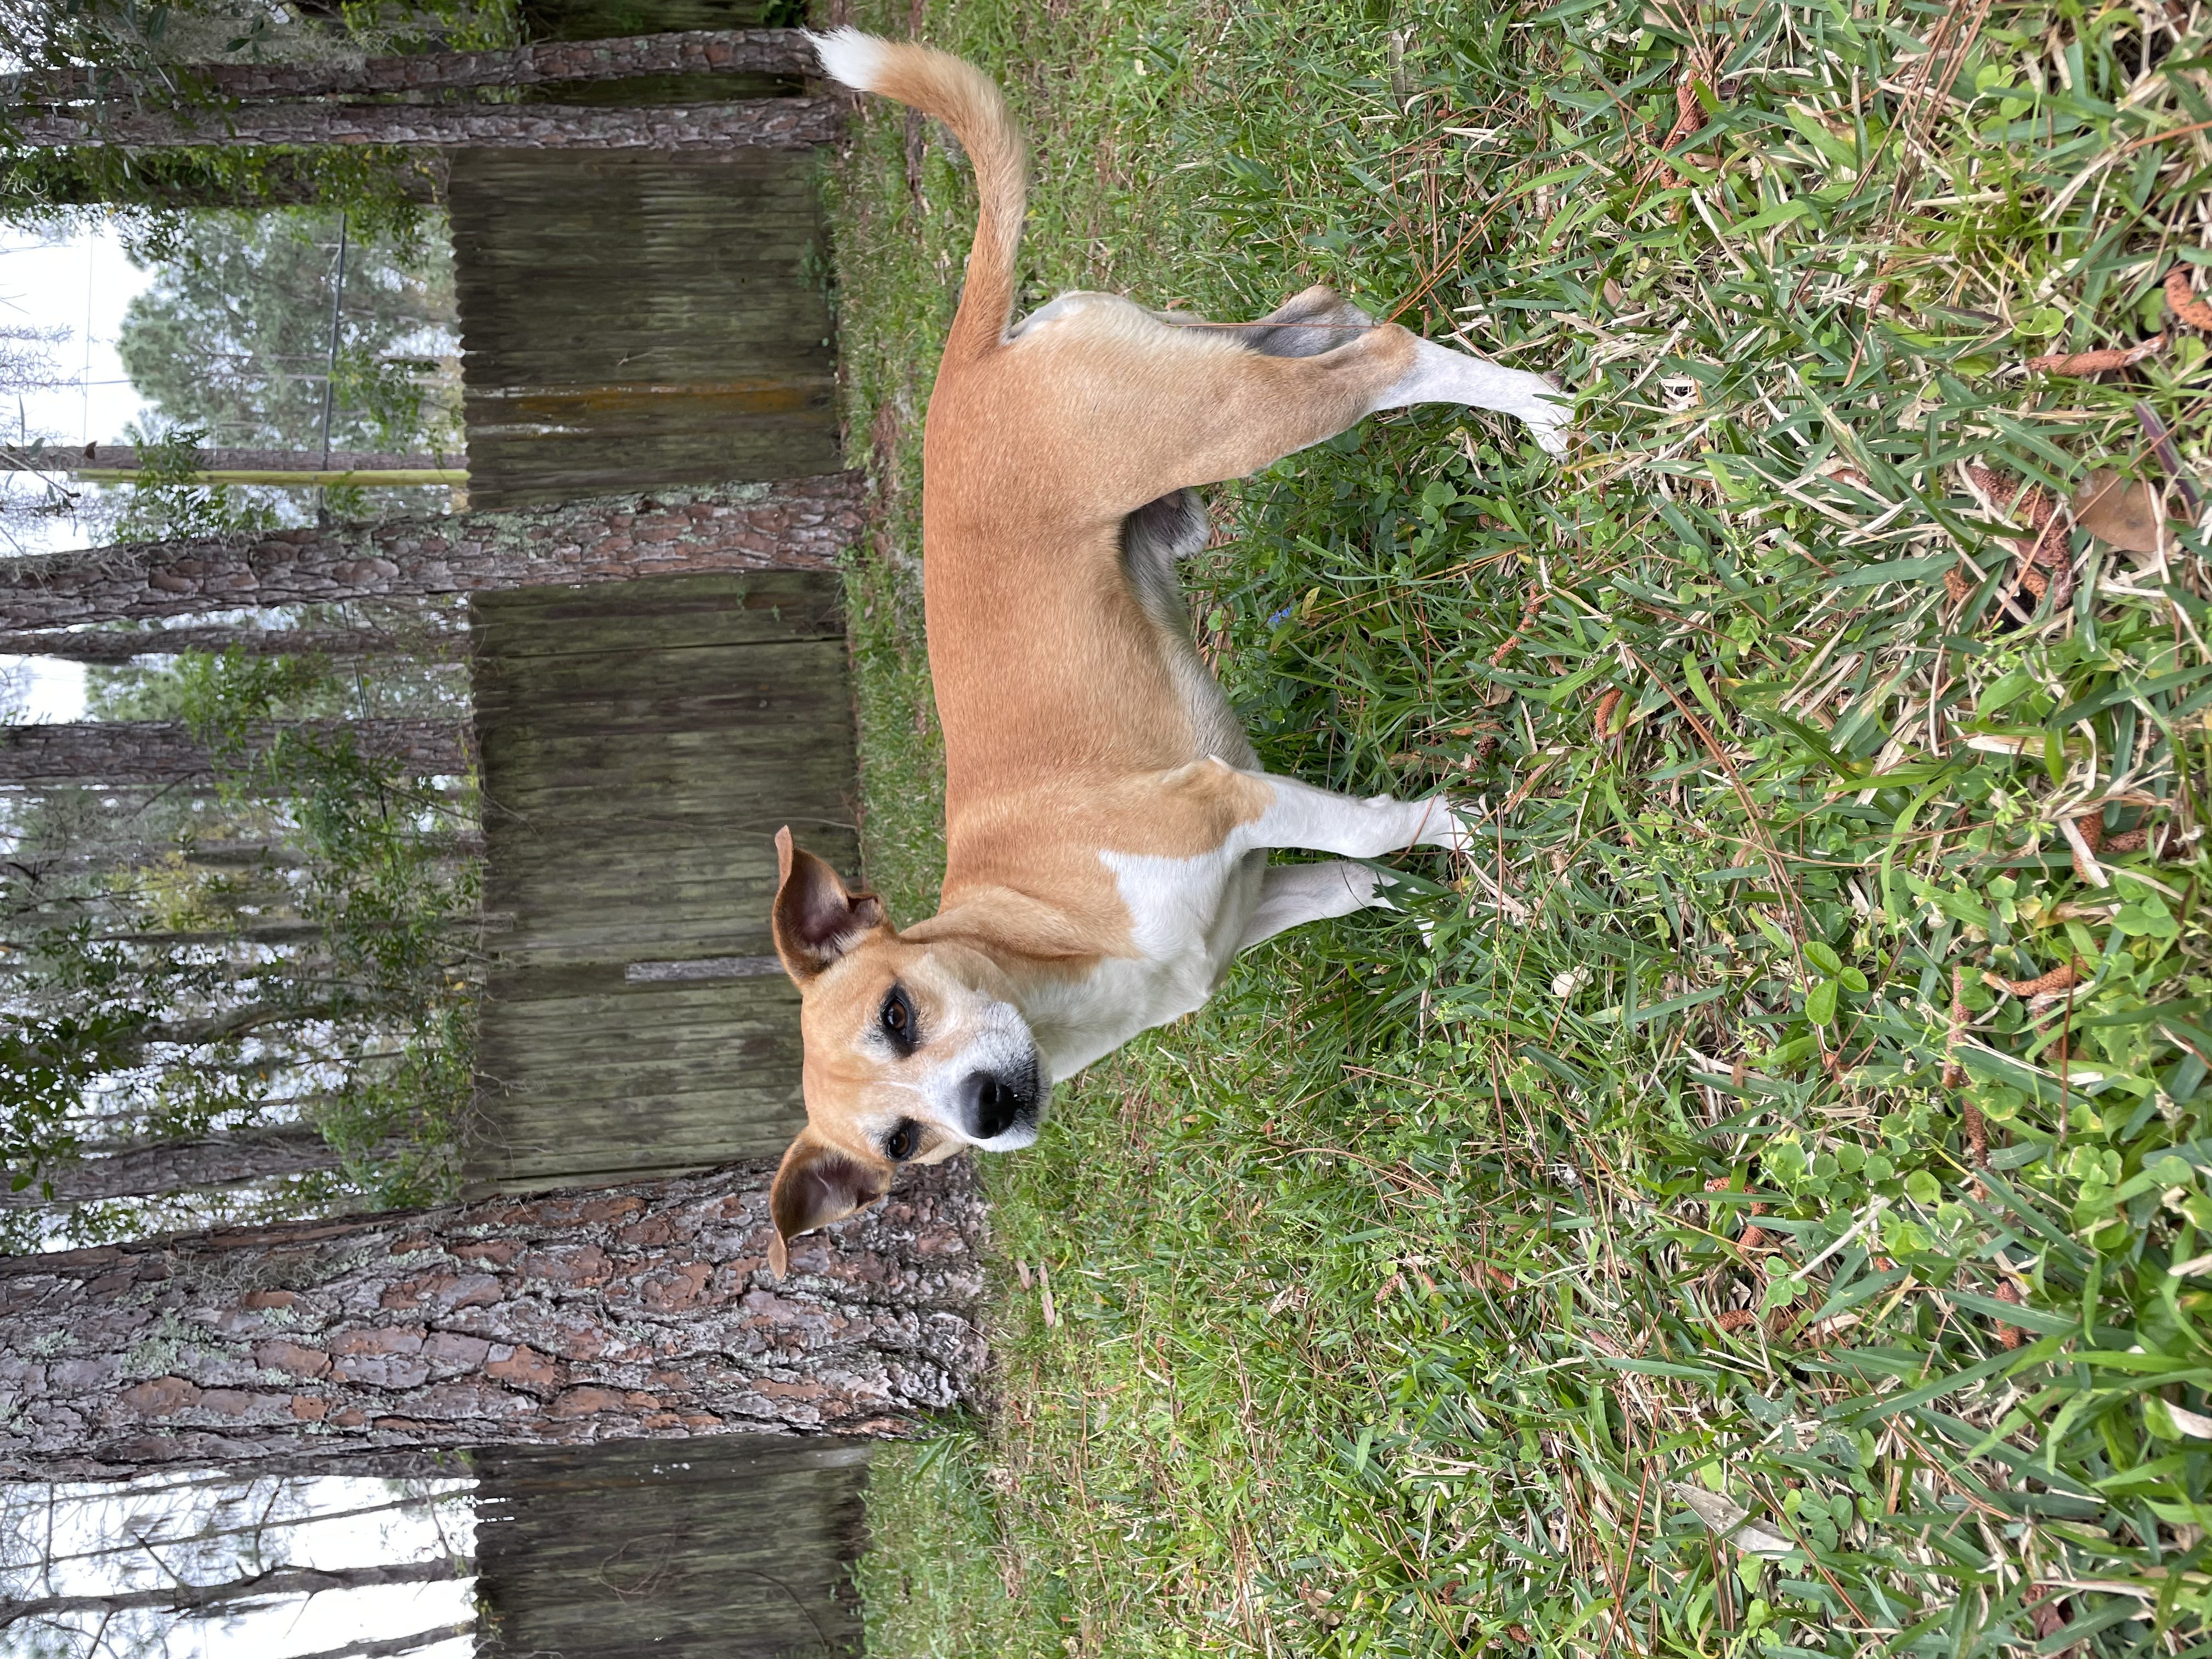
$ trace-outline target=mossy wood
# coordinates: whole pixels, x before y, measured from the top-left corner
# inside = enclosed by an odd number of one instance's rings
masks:
[[[474,601],[477,719],[487,823],[487,908],[514,915],[489,976],[479,1044],[478,1112],[466,1170],[471,1189],[519,1188],[634,1176],[780,1153],[801,1123],[797,994],[764,960],[774,954],[767,921],[777,872],[772,835],[783,823],[844,871],[855,871],[854,748],[837,578],[826,573],[770,572],[495,594]],[[690,964],[716,976],[639,978],[647,964]]]
[[[526,37],[533,40],[580,40],[633,36],[662,31],[783,27],[805,22],[805,7],[791,5],[785,0],[525,0],[519,11]]]
[[[507,507],[621,488],[803,477],[838,469],[835,375],[812,154],[757,149],[705,155],[467,150],[454,155],[449,195],[461,320],[471,505]]]
[[[861,1652],[861,1625],[849,1573],[862,1532],[866,1443],[738,1436],[690,1442],[505,1449],[477,1455],[477,1561],[481,1659],[529,1655],[591,1656],[594,1659],[709,1652],[722,1659],[823,1659]]]

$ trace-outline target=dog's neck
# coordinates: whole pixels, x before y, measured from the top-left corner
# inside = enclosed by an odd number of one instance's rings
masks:
[[[1024,983],[1042,976],[1061,981],[1085,975],[1100,958],[1099,929],[1093,920],[1075,914],[1069,908],[1009,886],[967,887],[934,915],[901,931],[902,939],[917,943],[957,943],[974,950],[996,965],[1018,991]]]

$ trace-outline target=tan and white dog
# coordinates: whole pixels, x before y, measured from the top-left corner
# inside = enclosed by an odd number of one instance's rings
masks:
[[[1545,380],[1438,347],[1315,287],[1254,324],[1218,326],[1100,294],[1068,294],[1010,327],[1025,186],[1024,142],[994,84],[960,59],[844,29],[814,40],[830,76],[939,117],[972,158],[981,217],[927,414],[924,450],[924,574],[928,652],[946,757],[946,868],[939,914],[902,931],[782,831],[773,927],[779,955],[803,994],[805,1128],[787,1152],[773,1186],[774,1268],[787,1271],[787,1241],[862,1208],[887,1191],[897,1164],[1032,1143],[1049,1088],[1141,1032],[1200,1006],[1237,952],[1290,927],[1379,902],[1377,873],[1358,862],[1415,847],[1459,849],[1469,833],[1445,799],[1351,799],[1261,771],[1237,720],[1195,650],[1175,566],[1208,537],[1195,486],[1243,477],[1382,410],[1438,401],[1513,413],[1556,453],[1565,415]],[[1328,852],[1335,860],[1268,867],[1274,848]]]

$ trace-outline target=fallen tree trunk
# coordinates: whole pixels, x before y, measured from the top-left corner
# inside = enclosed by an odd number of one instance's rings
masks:
[[[584,499],[552,507],[388,520],[374,523],[131,544],[0,562],[0,629],[28,629],[181,616],[215,610],[482,592],[522,586],[579,584],[666,574],[770,568],[830,568],[861,533],[862,476],[843,472],[806,478]]]
[[[105,784],[177,784],[213,781],[226,766],[180,721],[97,721],[0,726],[0,786],[70,781]],[[258,725],[248,732],[245,758],[249,761],[264,752],[283,734],[305,735],[329,746],[349,740],[356,752],[366,758],[398,761],[407,773],[419,777],[461,774],[471,766],[459,721],[429,719],[374,719]]]
[[[145,112],[107,116],[63,113],[26,115],[18,120],[18,143],[39,146],[118,146],[142,148],[255,146],[307,147],[369,145],[410,148],[726,149],[734,146],[808,148],[833,140],[842,129],[843,100],[773,97],[717,104],[629,107],[530,104],[283,103],[248,104],[225,110]]]
[[[339,1167],[340,1155],[312,1124],[287,1122],[189,1140],[157,1140],[87,1150],[91,1154],[48,1170],[44,1182],[53,1188],[49,1199],[38,1184],[19,1192],[0,1191],[0,1209],[36,1208],[50,1204],[96,1201],[209,1190]]]
[[[404,635],[368,629],[275,629],[207,626],[144,632],[104,629],[0,631],[0,655],[35,655],[102,665],[118,665],[148,656],[200,653],[217,654],[234,649],[248,656],[316,655],[341,660],[392,655],[444,662],[465,657],[469,636],[464,629],[418,629]]]
[[[0,1480],[97,1480],[194,1463],[246,1472],[307,1457],[767,1431],[899,1436],[915,1431],[919,1413],[972,1399],[985,1358],[975,1320],[984,1208],[966,1162],[911,1171],[884,1204],[793,1245],[791,1274],[778,1283],[768,1274],[769,1163],[747,1163],[702,1176],[329,1221],[228,1231],[0,1261]]]
[[[805,76],[821,73],[813,50],[797,28],[675,32],[627,37],[547,42],[505,49],[412,53],[372,58],[356,64],[207,63],[179,65],[172,72],[188,86],[219,98],[246,100],[356,96],[453,89],[610,81],[659,75],[744,73]],[[0,90],[18,102],[54,101],[96,96],[163,100],[168,93],[138,78],[76,68],[0,78]]]

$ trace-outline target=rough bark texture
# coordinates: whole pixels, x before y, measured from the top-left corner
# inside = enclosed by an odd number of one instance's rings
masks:
[[[221,145],[553,148],[683,149],[753,146],[804,149],[836,137],[846,103],[837,99],[780,98],[656,107],[613,107],[539,104],[276,103],[198,112],[191,119],[173,112],[149,112],[98,118],[67,114],[27,115],[19,122],[20,143],[44,146],[115,145],[143,148]]]
[[[280,1567],[243,1578],[206,1584],[179,1583],[140,1590],[51,1595],[0,1601],[0,1629],[26,1619],[49,1618],[65,1613],[117,1613],[131,1610],[160,1610],[181,1613],[264,1605],[278,1598],[331,1591],[430,1583],[468,1576],[468,1565],[463,1558],[441,1558],[424,1561],[338,1569]]]
[[[418,631],[402,635],[367,629],[270,629],[210,626],[173,629],[149,632],[94,629],[72,630],[0,631],[0,655],[47,656],[92,665],[118,665],[143,657],[196,652],[218,653],[234,649],[251,656],[308,654],[344,659],[388,655],[428,660],[454,660],[465,654],[468,637],[465,630]]]
[[[181,721],[113,721],[34,724],[0,727],[0,786],[67,781],[116,784],[188,783],[216,776],[217,761]],[[282,732],[305,733],[331,745],[349,737],[356,751],[367,758],[395,760],[414,775],[455,775],[469,769],[462,725],[456,721],[419,718],[301,722],[255,727],[248,736],[249,752],[265,749]]]
[[[0,1480],[94,1480],[196,1462],[240,1469],[316,1455],[761,1432],[902,1434],[918,1413],[972,1398],[985,1357],[975,1318],[984,1211],[965,1161],[912,1172],[882,1205],[793,1245],[791,1275],[774,1283],[767,1271],[770,1163],[751,1163],[698,1176],[413,1212],[155,1240],[0,1262]]]
[[[186,82],[219,97],[241,100],[370,95],[468,88],[529,86],[565,82],[599,82],[664,74],[744,73],[799,76],[819,74],[816,56],[799,29],[679,32],[610,39],[543,43],[504,50],[428,52],[372,58],[358,64],[290,64],[242,63],[185,64],[175,72]],[[160,98],[164,89],[76,70],[0,79],[0,89],[19,100],[63,100],[99,94]]]
[[[0,158],[0,209],[15,210],[64,205],[127,204],[174,210],[222,208],[261,210],[282,205],[325,204],[333,193],[332,181],[320,163],[328,153],[301,151],[264,154],[249,178],[240,179],[191,150],[160,149],[131,152],[118,167],[118,157],[81,148],[70,149],[21,150]],[[448,157],[440,150],[404,153],[403,165],[375,168],[377,187],[407,199],[436,204],[445,200]]]
[[[380,523],[112,547],[0,562],[0,627],[24,629],[179,616],[215,610],[578,584],[674,573],[779,568],[828,569],[861,532],[861,475],[846,472],[784,481],[593,498],[546,507],[386,520]]]
[[[129,1145],[53,1169],[48,1177],[54,1193],[49,1200],[37,1186],[21,1192],[0,1192],[0,1208],[38,1208],[48,1203],[82,1202],[210,1189],[338,1167],[339,1155],[311,1124],[279,1124],[218,1137]]]
[[[326,459],[320,451],[237,448],[209,448],[194,452],[198,467],[207,471],[381,471],[434,470],[456,464],[455,460],[431,454],[408,454],[332,450]],[[80,470],[136,471],[143,465],[135,445],[88,445],[77,446],[0,447],[0,465],[45,471]]]

